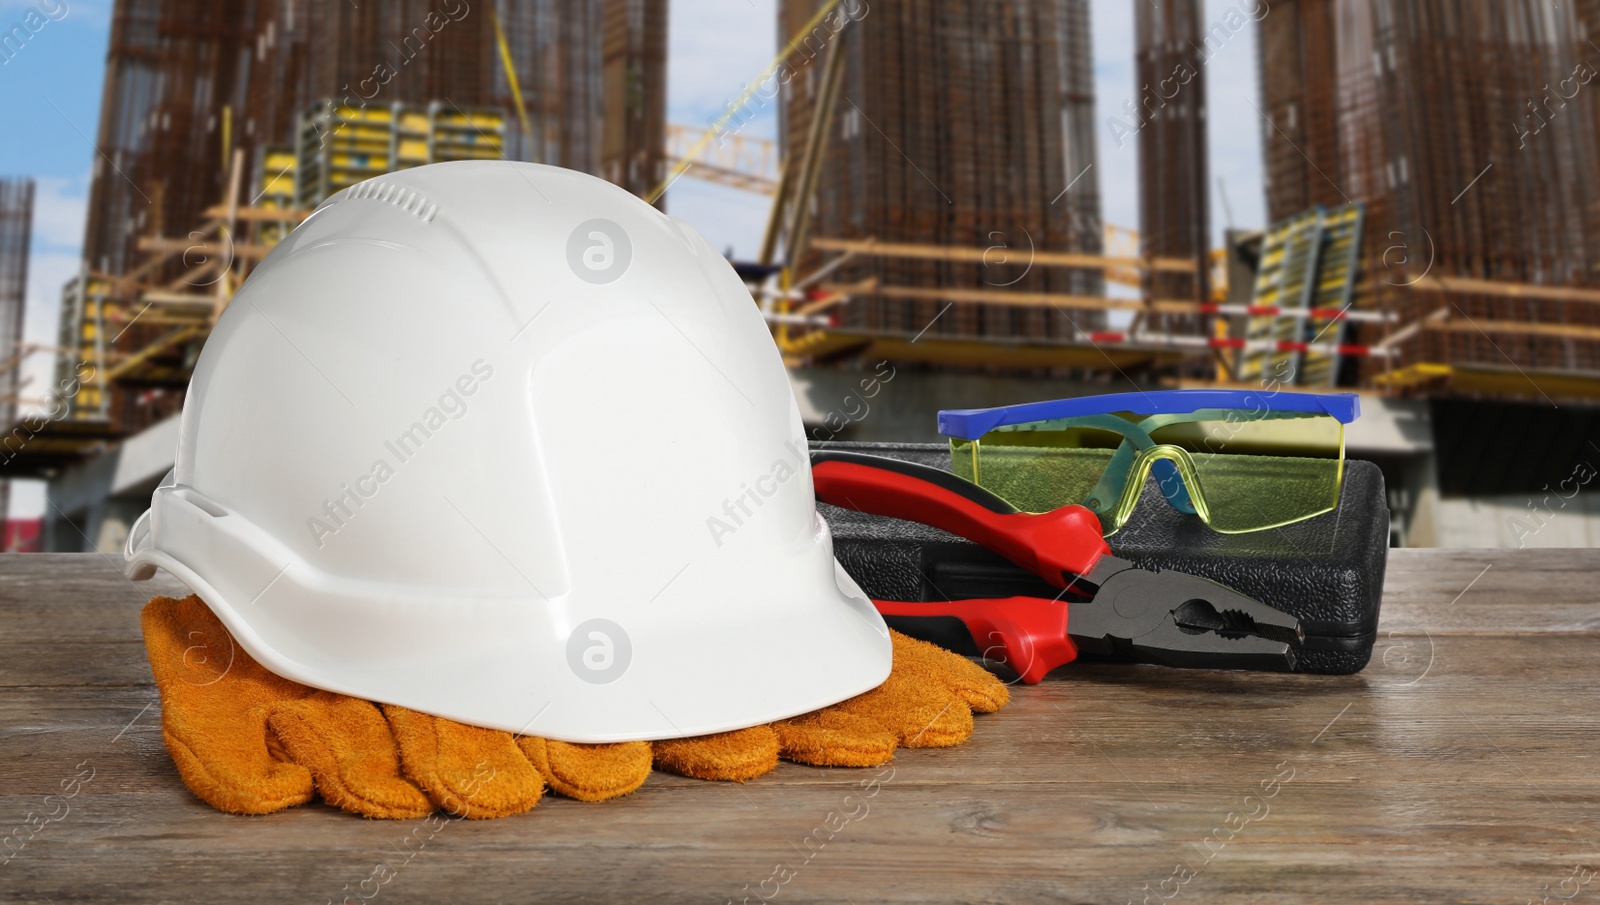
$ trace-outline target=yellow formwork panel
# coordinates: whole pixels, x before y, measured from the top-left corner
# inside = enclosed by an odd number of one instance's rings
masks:
[[[394,104],[382,107],[317,106],[303,114],[297,153],[298,169],[293,200],[301,207],[315,206],[328,196],[363,180],[389,172],[440,161],[504,159],[504,124],[509,120],[505,112],[492,108],[461,109],[439,100],[424,106]]]
[[[395,117],[394,111],[389,106],[368,106],[338,105],[327,111],[334,118],[352,122],[391,123]],[[317,107],[314,111],[322,111],[325,107]]]
[[[1447,379],[1453,375],[1453,369],[1448,364],[1429,362],[1421,362],[1377,375],[1372,379],[1376,386],[1398,389],[1404,389],[1443,378]]]
[[[407,161],[427,162],[429,158],[428,143],[425,137],[400,140],[396,147],[396,159]]]
[[[469,110],[460,112],[450,111],[436,113],[433,120],[435,126],[447,126],[472,129],[499,130],[504,128],[505,116],[497,112],[480,110]]]

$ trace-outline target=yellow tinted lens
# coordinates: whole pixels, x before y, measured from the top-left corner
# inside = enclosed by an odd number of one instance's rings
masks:
[[[1187,451],[1193,463],[1197,488],[1208,512],[1208,525],[1219,532],[1234,533],[1261,530],[1302,520],[1337,508],[1342,472],[1342,424],[1330,416],[1305,413],[1270,413],[1255,419],[1238,412],[1238,418],[1168,425],[1151,433],[1157,444],[1177,446]]]
[[[1100,481],[1123,438],[1114,432],[1089,428],[1002,430],[989,432],[978,441],[952,440],[952,461],[954,473],[985,488],[1023,511],[1047,512],[1066,505],[1085,503]],[[1117,504],[1115,498],[1097,502],[1089,508],[1104,510]]]

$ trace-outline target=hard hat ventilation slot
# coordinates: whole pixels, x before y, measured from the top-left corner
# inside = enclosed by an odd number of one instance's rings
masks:
[[[415,190],[408,190],[396,184],[373,180],[359,184],[349,189],[347,196],[349,200],[359,200],[368,199],[380,201],[397,207],[425,223],[431,222],[438,210],[438,205],[432,202]]]

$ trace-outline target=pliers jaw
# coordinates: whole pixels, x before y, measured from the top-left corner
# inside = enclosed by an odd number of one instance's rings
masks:
[[[926,602],[873,601],[880,613],[916,638],[931,634],[928,624],[957,620],[981,654],[1007,663],[1028,685],[1040,681],[1047,672],[1076,658],[1079,652],[1123,656],[1154,663],[1191,668],[1292,670],[1302,635],[1297,619],[1216,583],[1180,572],[1144,569],[1112,555],[1093,511],[1076,505],[1041,514],[1023,513],[987,491],[940,470],[905,462],[851,453],[813,452],[813,478],[819,500],[858,510],[931,524],[989,548],[1062,590],[1055,598],[1022,597]]]
[[[1304,636],[1298,619],[1217,583],[1181,572],[1145,569],[1113,556],[1103,556],[1085,579],[1096,588],[1091,600],[1071,604],[1069,631],[1080,652],[1122,656],[1173,667],[1292,671]]]

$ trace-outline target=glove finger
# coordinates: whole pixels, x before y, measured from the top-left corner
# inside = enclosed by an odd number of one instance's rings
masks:
[[[291,760],[309,769],[323,800],[346,811],[368,817],[398,819],[426,816],[435,809],[431,800],[401,774],[398,745],[381,711],[368,701],[320,691],[308,699],[277,704],[268,710],[268,725]]]
[[[925,678],[903,671],[898,657],[890,677],[879,687],[829,708],[870,720],[896,735],[901,746],[914,748],[952,746],[965,741],[973,731],[972,711],[964,701],[940,684],[930,684]]]
[[[963,700],[973,712],[984,713],[995,712],[1009,702],[1009,690],[1006,685],[982,667],[966,658],[934,645],[891,630],[895,671],[922,681],[943,686]]]
[[[652,742],[655,766],[663,770],[698,779],[715,780],[747,781],[772,771],[777,765],[779,746],[777,737],[771,726],[757,726],[746,729],[697,737]]]
[[[564,796],[583,801],[601,801],[632,793],[643,784],[651,772],[652,756],[651,746],[643,741],[614,744],[575,744],[535,737],[521,737],[516,740],[518,746],[552,790]]]
[[[518,747],[510,733],[466,725],[385,703],[381,706],[398,743],[403,773],[421,788],[434,803],[454,816],[476,819],[496,818],[525,812],[535,807],[545,788],[541,777]]]
[[[772,724],[780,745],[780,756],[791,761],[821,766],[863,767],[880,765],[890,760],[899,742],[899,736],[875,720],[835,709],[826,709]]]
[[[221,811],[244,814],[266,814],[308,802],[315,793],[311,774],[305,767],[276,758],[269,748],[266,712],[268,706],[309,696],[313,690],[269,673],[236,644],[222,624],[196,595],[181,599],[154,597],[141,612],[141,627],[162,707],[163,739],[184,783],[195,795]]]

